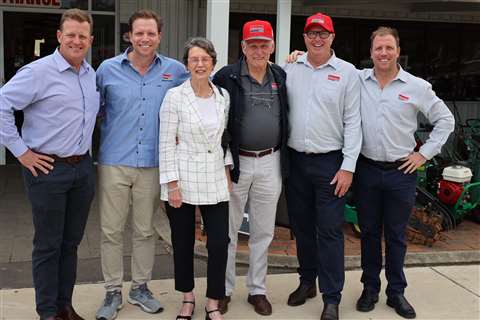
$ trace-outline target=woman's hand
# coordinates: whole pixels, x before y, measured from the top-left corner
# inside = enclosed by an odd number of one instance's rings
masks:
[[[181,207],[182,203],[182,197],[180,188],[177,181],[173,181],[168,183],[168,204],[173,207],[177,208]]]
[[[233,191],[233,187],[230,174],[230,166],[225,166],[226,177],[227,179],[228,187],[228,191],[231,193]]]

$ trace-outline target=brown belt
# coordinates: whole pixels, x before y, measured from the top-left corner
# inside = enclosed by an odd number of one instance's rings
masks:
[[[70,164],[77,164],[81,162],[88,154],[88,153],[81,155],[76,155],[65,157],[60,157],[56,155],[46,154],[41,153],[41,154],[52,158],[56,161],[60,162],[64,162]]]
[[[270,154],[280,149],[280,146],[276,146],[276,147],[261,151],[256,151],[258,152],[252,151],[248,151],[240,149],[239,151],[239,155],[245,156],[248,157],[252,157],[259,158]]]

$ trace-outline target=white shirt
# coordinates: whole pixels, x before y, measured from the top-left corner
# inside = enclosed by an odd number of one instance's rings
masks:
[[[416,145],[414,134],[417,129],[417,118],[418,112],[422,112],[434,127],[426,143],[422,145],[419,151],[426,159],[430,159],[440,152],[449,135],[454,130],[454,117],[443,101],[437,97],[430,83],[405,71],[400,67],[398,74],[388,85],[381,89],[372,69],[366,69],[359,71],[361,82],[361,109],[363,140],[361,152],[364,156],[374,160],[392,162],[406,157],[413,151]]]
[[[202,124],[209,139],[211,141],[216,134],[218,127],[219,123],[217,114],[216,109],[215,99],[214,95],[209,96],[211,97],[206,98],[196,97],[196,100],[199,108],[198,109]]]
[[[356,69],[352,64],[336,57],[332,50],[332,56],[325,64],[315,68],[307,61],[308,53],[299,57],[296,63],[288,64],[284,67],[287,74],[287,87],[289,107],[290,136],[288,142],[288,146],[300,152],[313,153],[325,153],[341,149],[344,157],[341,168],[354,173],[357,158],[360,151],[362,138],[360,108],[360,83]]]

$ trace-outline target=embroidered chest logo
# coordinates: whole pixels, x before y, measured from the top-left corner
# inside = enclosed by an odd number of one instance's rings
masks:
[[[271,85],[272,90],[274,91],[278,90],[278,84],[276,82],[272,82]]]
[[[407,96],[402,94],[399,94],[399,100],[403,101],[407,101],[411,98]]]
[[[328,80],[333,81],[338,81],[342,78],[338,75],[333,74],[329,74],[327,77]]]
[[[171,81],[172,79],[173,78],[171,73],[166,73],[162,74],[162,79],[167,81]]]

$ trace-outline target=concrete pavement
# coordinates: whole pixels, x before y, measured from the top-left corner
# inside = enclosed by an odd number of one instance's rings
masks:
[[[480,265],[467,265],[407,268],[406,273],[410,284],[405,295],[417,310],[417,319],[480,319]],[[245,277],[237,277],[238,285],[224,319],[318,319],[323,308],[320,296],[310,300],[303,306],[291,307],[286,305],[287,296],[297,285],[297,274],[279,274],[268,276],[267,284],[273,306],[273,314],[268,317],[258,316],[246,301]],[[346,282],[340,312],[341,319],[403,319],[385,304],[385,294],[381,294],[379,302],[374,310],[368,313],[360,313],[355,310],[355,302],[361,292],[360,270],[346,271]],[[182,299],[181,294],[175,292],[173,280],[153,280],[149,287],[165,306],[165,312],[153,315],[143,313],[139,308],[126,303],[117,319],[139,320],[144,319],[174,319]],[[11,290],[0,290],[0,320],[30,320],[37,319],[34,308],[34,293],[32,288]],[[88,319],[93,319],[104,293],[102,284],[85,284],[75,286],[74,304],[78,313]],[[203,310],[204,306],[205,278],[196,278],[197,307],[194,319],[201,319],[205,317]],[[128,294],[129,283],[124,286],[124,298]]]

